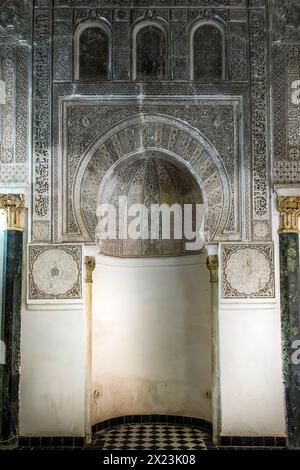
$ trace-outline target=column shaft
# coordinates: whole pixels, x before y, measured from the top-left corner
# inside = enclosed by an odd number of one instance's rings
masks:
[[[298,233],[280,233],[280,251],[281,307],[282,329],[284,378],[286,401],[286,416],[289,444],[294,447],[300,447],[300,364],[297,364],[298,361],[293,358],[300,336],[300,278],[299,255],[299,238]]]
[[[214,255],[215,256],[208,256],[207,264],[210,271],[211,303],[211,350],[212,372],[212,410],[213,432],[213,439],[215,443],[218,443],[221,430],[221,407],[220,394],[219,347],[219,340],[218,301],[219,292],[218,269],[218,256]]]
[[[3,312],[4,334],[4,341],[6,350],[5,363],[2,367],[2,440],[7,440],[18,434],[19,396],[20,360],[20,343],[21,309],[22,273],[23,232],[19,231],[10,230],[5,233],[4,243],[6,247],[4,266]]]
[[[95,259],[92,257],[86,257],[85,262],[85,298],[86,320],[86,354],[85,377],[86,381],[85,404],[85,435],[86,443],[90,443],[91,439],[92,417],[92,322],[93,304],[92,306],[93,299],[92,295],[93,279],[92,273],[95,268]]]

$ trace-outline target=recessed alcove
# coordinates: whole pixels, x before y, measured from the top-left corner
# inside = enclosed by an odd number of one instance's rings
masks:
[[[212,419],[210,392],[212,379],[211,366],[211,314],[209,272],[206,266],[207,252],[200,247],[188,252],[186,239],[162,239],[162,220],[158,214],[159,226],[158,239],[119,240],[119,231],[116,239],[98,240],[98,249],[100,253],[95,256],[96,266],[93,276],[92,360],[93,364],[93,424],[116,417],[130,415],[164,415],[191,416],[208,421]],[[117,206],[121,197],[126,197],[128,209],[134,204],[142,204],[149,211],[154,204],[172,207],[177,203],[183,215],[187,204],[191,205],[196,213],[196,204],[202,205],[203,198],[199,180],[185,163],[159,150],[148,150],[119,160],[104,176],[98,192],[98,204]],[[150,238],[153,219],[149,218],[147,225],[147,233]],[[174,219],[169,223],[174,236]],[[145,213],[141,218],[142,230],[145,223]],[[183,216],[180,222],[183,226]]]
[[[209,272],[206,267],[206,253],[181,257],[128,259],[96,255],[93,288],[93,424],[118,416],[155,414],[191,416],[211,421],[211,401],[208,393],[211,389],[211,341]]]

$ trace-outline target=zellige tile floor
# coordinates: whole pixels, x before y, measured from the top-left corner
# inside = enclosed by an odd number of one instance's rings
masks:
[[[102,450],[195,450],[205,450],[215,448],[208,433],[197,428],[188,426],[167,424],[146,424],[126,424],[114,427],[114,428],[101,431],[94,435],[93,446],[102,448]]]

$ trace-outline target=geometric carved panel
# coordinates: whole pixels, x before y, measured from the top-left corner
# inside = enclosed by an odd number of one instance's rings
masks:
[[[30,300],[63,299],[68,300],[82,298],[82,254],[81,246],[67,245],[31,245],[29,248],[29,294],[28,296]]]
[[[253,244],[249,245],[241,244],[234,244],[222,245],[222,298],[229,299],[256,298],[275,298],[274,268],[274,259],[273,244]]]

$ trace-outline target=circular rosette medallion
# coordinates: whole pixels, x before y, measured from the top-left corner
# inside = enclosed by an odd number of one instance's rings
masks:
[[[72,255],[60,249],[50,249],[43,252],[38,256],[33,265],[32,274],[34,282],[39,290],[43,292],[47,295],[51,295],[56,296],[64,294],[71,290],[78,279],[78,266]]]
[[[269,261],[265,254],[255,249],[247,248],[248,249],[239,250],[233,253],[228,260],[226,268],[226,274],[227,280],[231,287],[239,293],[249,296],[255,294],[257,294],[264,289],[269,282],[272,273]]]

